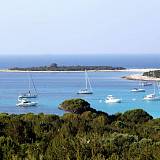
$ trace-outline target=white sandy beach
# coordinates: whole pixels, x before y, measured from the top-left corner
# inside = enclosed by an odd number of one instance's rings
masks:
[[[131,69],[117,70],[90,70],[87,72],[143,72],[141,73],[145,72],[157,70],[160,70],[160,68],[158,69],[159,68],[154,69],[156,68],[148,68],[146,69]],[[41,73],[56,72],[54,73],[61,72],[65,72],[63,73],[72,72],[85,72],[83,71],[26,71],[16,70],[4,69],[0,69],[0,72],[33,72],[37,73],[35,72]],[[130,76],[133,77],[133,76],[134,75]]]
[[[122,78],[124,78],[130,80],[137,80],[150,81],[160,81],[160,78],[156,78],[144,76],[140,74],[131,74],[133,75],[129,75]]]
[[[148,68],[146,69],[133,69],[117,70],[90,70],[87,72],[127,72],[136,73],[137,71],[137,74],[130,74],[126,76],[122,77],[123,78],[129,80],[137,80],[152,81],[160,81],[160,78],[156,78],[144,76],[142,75],[145,71],[146,72],[157,70],[160,70],[160,69],[156,68],[157,69],[153,68]],[[0,72],[7,72],[22,73],[30,72],[35,73],[76,73],[85,72],[83,71],[26,71],[14,70],[4,69],[0,69]]]

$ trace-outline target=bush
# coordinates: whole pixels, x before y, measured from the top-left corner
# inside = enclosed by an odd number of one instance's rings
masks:
[[[89,111],[90,109],[90,104],[86,101],[82,99],[71,99],[69,100],[65,100],[61,105],[60,103],[59,109],[63,109],[64,111],[68,111],[68,112],[80,114],[86,111]]]
[[[154,118],[148,114],[148,113],[141,109],[134,109],[136,110],[131,110],[124,113],[121,117],[122,120],[125,121],[126,121],[137,124],[139,123],[143,123],[148,121]]]

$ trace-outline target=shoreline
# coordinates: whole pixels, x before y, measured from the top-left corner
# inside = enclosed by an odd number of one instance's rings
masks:
[[[156,68],[149,68],[145,69],[131,69],[117,70],[89,70],[86,72],[143,72],[141,73],[145,72],[157,70],[160,70],[160,69]],[[37,73],[68,73],[66,72],[70,73],[74,73],[85,72],[83,71],[28,71],[16,70],[4,69],[0,69],[0,72],[10,72],[17,73],[15,72],[20,73],[30,72]],[[128,77],[130,76],[126,76],[124,77]]]
[[[148,81],[160,81],[160,78],[157,78],[144,76],[140,74],[134,74],[130,75],[122,77],[123,78],[129,80],[135,80]]]

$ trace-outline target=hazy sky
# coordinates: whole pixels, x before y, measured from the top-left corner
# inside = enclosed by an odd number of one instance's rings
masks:
[[[85,53],[160,53],[160,0],[85,0],[5,0],[1,0],[0,5],[0,54],[46,54]]]

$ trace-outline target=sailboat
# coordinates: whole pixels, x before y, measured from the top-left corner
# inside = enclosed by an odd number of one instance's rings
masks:
[[[145,89],[141,87],[143,86],[141,82],[140,81],[139,86],[138,88],[134,88],[130,91],[133,92],[145,92]]]
[[[154,86],[154,92],[150,94],[145,96],[144,99],[144,100],[153,101],[159,101],[160,100],[160,96],[156,94],[157,83],[155,81]]]
[[[29,87],[28,92],[20,94],[18,98],[37,98],[38,95],[37,92],[34,82],[32,78],[31,74],[29,74]],[[33,87],[33,88],[35,92],[36,93],[32,93],[31,90],[31,83]]]
[[[84,89],[80,89],[77,94],[93,94],[93,93],[90,81],[86,70],[85,71],[85,88]]]

